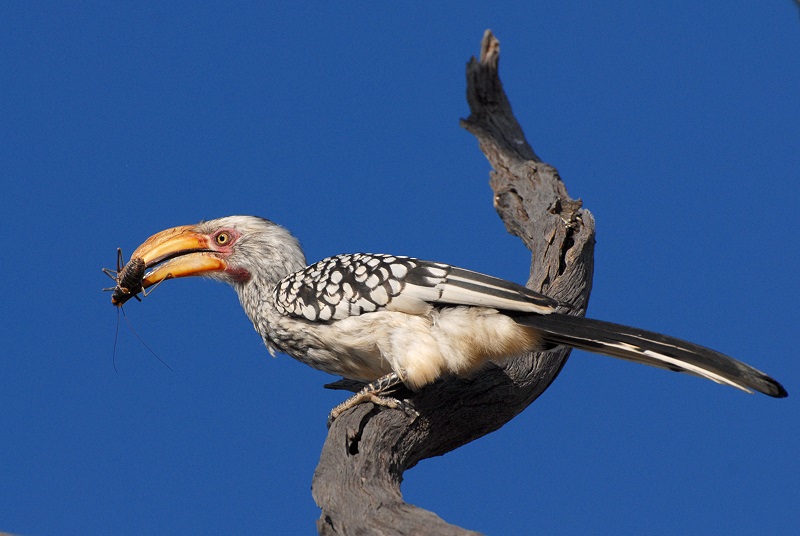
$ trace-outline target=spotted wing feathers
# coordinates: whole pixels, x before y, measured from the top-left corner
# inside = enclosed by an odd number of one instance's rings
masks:
[[[374,254],[346,254],[327,258],[285,278],[275,289],[276,304],[282,313],[317,321],[330,321],[385,309],[417,314],[424,312],[432,305],[458,305],[481,306],[505,310],[549,314],[559,302],[519,285],[489,276],[439,263],[398,256]]]

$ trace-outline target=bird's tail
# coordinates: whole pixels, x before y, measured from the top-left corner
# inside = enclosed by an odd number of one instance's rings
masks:
[[[767,375],[745,364],[719,352],[683,340],[636,328],[582,317],[554,313],[545,315],[527,315],[516,318],[517,322],[540,331],[545,342],[564,345],[591,352],[603,354],[674,371],[690,373],[749,392],[754,390],[776,398],[787,397],[787,392],[781,384]]]

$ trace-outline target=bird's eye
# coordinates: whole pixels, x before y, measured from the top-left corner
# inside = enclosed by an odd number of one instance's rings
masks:
[[[223,246],[228,244],[231,240],[231,236],[229,232],[223,231],[216,235],[215,240],[217,244]]]

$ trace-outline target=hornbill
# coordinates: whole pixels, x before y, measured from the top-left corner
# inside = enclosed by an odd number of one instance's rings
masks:
[[[782,385],[765,374],[717,351],[661,334],[607,322],[555,312],[560,302],[511,282],[445,264],[392,255],[346,254],[330,257],[308,266],[298,242],[286,229],[266,219],[250,216],[231,216],[161,231],[147,239],[133,254],[129,263],[118,275],[112,302],[119,306],[138,293],[169,278],[205,276],[230,284],[237,293],[241,304],[271,354],[282,352],[316,369],[368,384],[363,390],[333,410],[331,418],[365,399],[396,407],[401,403],[380,394],[401,384],[415,391],[447,375],[467,376],[487,365],[525,352],[545,350],[562,345],[699,376],[749,392],[754,390],[776,398],[788,396]]]

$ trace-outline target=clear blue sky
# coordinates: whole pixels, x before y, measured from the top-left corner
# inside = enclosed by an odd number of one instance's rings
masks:
[[[791,533],[800,523],[800,362],[798,358],[798,223],[800,152],[800,16],[792,1],[450,2],[447,6],[218,3],[154,5],[91,3],[6,3],[0,10],[0,160],[6,240],[0,264],[3,348],[0,364],[0,529],[30,535],[98,534],[313,533],[318,511],[310,495],[311,480],[326,433],[326,413],[345,396],[321,387],[332,378],[285,357],[270,358],[228,287],[199,279],[168,282],[145,301],[125,306],[130,323],[174,372],[151,356],[124,323],[120,326],[115,373],[111,357],[117,320],[100,267],[113,265],[118,245],[129,253],[149,235],[167,227],[237,213],[266,216],[294,230],[312,261],[339,252],[384,252],[440,260],[524,283],[530,254],[508,234],[492,209],[487,161],[457,120],[466,115],[463,68],[489,27],[502,43],[501,75],[514,109],[538,155],[559,169],[573,197],[581,198],[597,219],[596,271],[589,315],[677,335],[732,354],[780,379],[791,393],[786,401],[746,394],[702,380],[576,352],[556,382],[535,404],[498,432],[406,473],[404,497],[453,523],[492,534],[588,534],[716,534]]]

